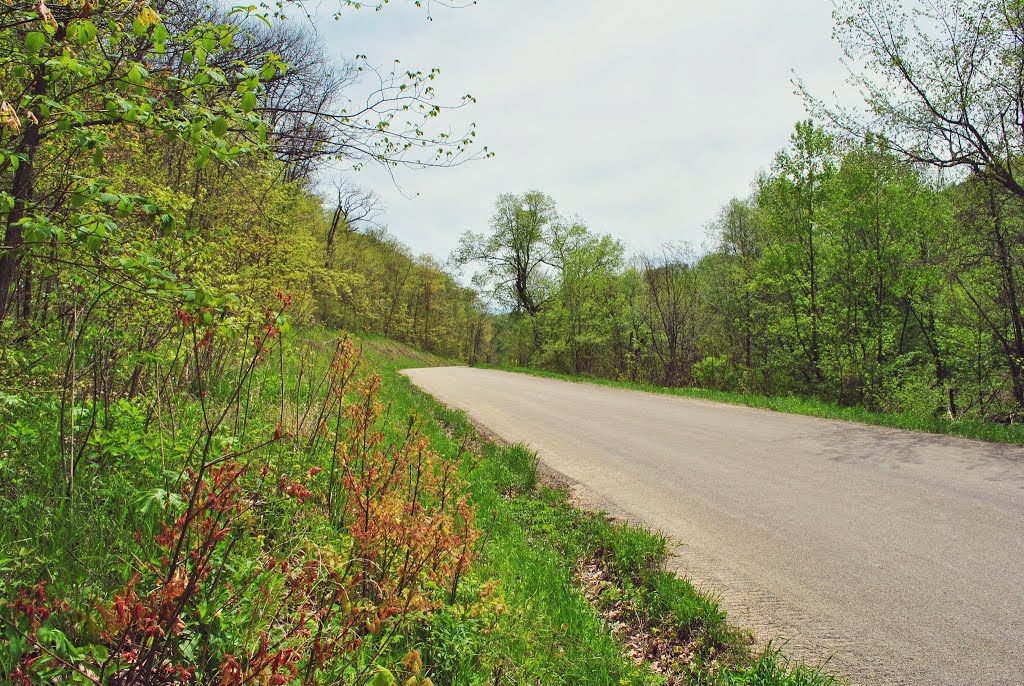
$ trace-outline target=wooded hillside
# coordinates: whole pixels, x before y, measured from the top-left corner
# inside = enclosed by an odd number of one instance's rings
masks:
[[[809,121],[798,124],[788,147],[779,152],[768,173],[755,179],[751,197],[731,200],[709,226],[706,246],[668,245],[658,253],[630,255],[624,243],[558,217],[552,200],[537,192],[500,198],[489,236],[465,236],[459,259],[484,265],[477,281],[511,310],[498,344],[511,364],[669,386],[691,386],[765,394],[801,394],[876,410],[1013,420],[1024,403],[1022,376],[1021,278],[1024,214],[1021,199],[977,174],[946,184],[925,168],[897,158],[880,138],[845,144]]]

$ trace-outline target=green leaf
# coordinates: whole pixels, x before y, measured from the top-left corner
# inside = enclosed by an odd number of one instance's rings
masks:
[[[152,36],[155,47],[158,54],[163,54],[164,50],[164,46],[169,37],[169,35],[162,23],[158,23],[155,27]]]
[[[25,229],[24,238],[27,243],[42,243],[47,242],[54,236],[54,226],[48,222],[43,221],[39,222],[32,222],[25,225]]]
[[[33,31],[26,34],[25,41],[25,45],[27,50],[32,53],[37,53],[45,46],[47,41],[46,36],[43,32]]]
[[[162,512],[168,505],[174,510],[178,510],[182,504],[181,497],[177,494],[165,490],[161,488],[158,488],[144,493],[137,499],[136,503],[140,514],[147,514],[151,512]]]
[[[133,65],[128,73],[128,80],[135,85],[142,85],[147,75],[146,70],[139,65]]]
[[[211,148],[207,145],[203,145],[200,149],[197,155],[196,162],[196,166],[201,169],[205,166],[209,158],[211,152]]]
[[[396,682],[394,675],[387,669],[383,667],[379,667],[377,672],[371,682],[371,686],[395,686]]]
[[[255,107],[257,100],[256,94],[250,90],[241,98],[241,107],[242,111],[247,113],[252,111]]]
[[[228,127],[227,121],[222,117],[217,117],[213,122],[211,127],[214,135],[220,138],[222,137],[227,133]]]
[[[95,39],[97,35],[97,28],[93,23],[87,20],[78,20],[73,23],[74,32],[73,34],[79,44],[84,45]],[[70,27],[68,32],[71,33]]]

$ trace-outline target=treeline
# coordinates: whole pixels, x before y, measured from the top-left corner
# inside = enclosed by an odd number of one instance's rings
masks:
[[[340,156],[352,163],[376,161],[389,165],[449,165],[469,155],[474,132],[427,134],[425,124],[443,109],[433,99],[434,72],[373,73],[372,94],[359,116],[346,114],[345,94],[361,74],[359,63],[333,63],[311,32],[284,22],[268,27],[256,19],[173,1],[124,15],[112,5],[82,12],[13,7],[0,17],[2,124],[0,131],[0,329],[4,340],[38,341],[57,334],[63,346],[77,326],[79,345],[95,336],[111,348],[104,354],[122,360],[157,349],[173,327],[175,309],[185,304],[214,311],[225,320],[276,302],[278,290],[292,297],[291,320],[377,332],[456,358],[473,358],[484,328],[482,304],[429,257],[417,257],[373,223],[376,198],[345,181],[325,200],[316,193],[323,166]]]
[[[880,410],[1012,419],[1024,404],[1021,365],[1024,355],[1020,309],[1024,208],[1019,199],[976,175],[945,185],[923,167],[897,158],[882,139],[842,143],[809,121],[798,124],[788,146],[777,154],[770,171],[756,179],[751,197],[729,201],[709,227],[709,243],[700,255],[685,246],[666,246],[661,252],[627,258],[622,243],[559,218],[550,199],[538,193],[500,198],[489,236],[464,236],[459,258],[487,266],[477,277],[510,311],[499,344],[506,362],[670,386],[687,385],[768,394],[805,394]]]
[[[1024,138],[1019,116],[1024,110],[1024,4],[1002,0],[958,0],[912,8],[888,0],[836,4],[836,39],[848,58],[851,79],[866,96],[866,109],[827,104],[797,84],[816,120],[798,124],[788,146],[777,154],[769,172],[756,179],[751,196],[728,202],[710,228],[710,244],[699,253],[681,245],[626,260],[622,244],[559,218],[552,201],[539,193],[500,197],[489,234],[466,234],[456,259],[483,266],[476,280],[509,313],[498,346],[506,362],[669,385],[693,385],[771,394],[798,393],[879,410],[1015,421],[1024,405],[1024,321],[1021,314],[1024,231],[1024,184],[1020,180]]]
[[[333,328],[377,334],[414,345],[424,350],[470,363],[495,361],[492,345],[494,321],[476,290],[459,284],[443,264],[429,256],[413,256],[408,247],[384,231],[373,230],[366,232],[349,232],[344,235],[340,248],[331,262],[331,289],[326,292],[318,290],[316,320]]]

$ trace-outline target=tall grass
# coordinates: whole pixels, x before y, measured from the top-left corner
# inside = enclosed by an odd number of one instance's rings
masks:
[[[118,683],[128,677],[139,683],[194,683],[482,684],[651,685],[665,681],[645,664],[634,663],[578,582],[580,561],[602,560],[620,581],[617,590],[654,623],[670,623],[699,644],[686,683],[826,685],[827,680],[793,681],[813,671],[786,663],[778,653],[748,656],[715,601],[661,568],[668,546],[664,536],[576,510],[563,493],[538,485],[536,455],[524,446],[499,446],[479,436],[463,414],[443,408],[398,373],[401,368],[445,362],[378,338],[363,342],[363,368],[353,375],[351,351],[338,358],[335,332],[311,328],[265,354],[256,350],[208,359],[198,382],[192,360],[153,360],[153,378],[175,379],[142,398],[78,411],[93,429],[78,445],[73,497],[67,496],[69,475],[52,419],[60,400],[36,391],[3,395],[0,455],[0,608],[6,644],[0,654],[0,676],[18,681],[30,668],[42,682]],[[150,619],[167,628],[159,639],[151,631]],[[249,370],[244,354],[261,358]]]

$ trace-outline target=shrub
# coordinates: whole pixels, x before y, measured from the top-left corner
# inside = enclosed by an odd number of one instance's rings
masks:
[[[708,356],[693,365],[691,372],[695,383],[698,387],[727,391],[736,390],[739,386],[739,379],[734,368],[725,356]]]
[[[0,680],[16,684],[63,683],[152,686],[193,682],[233,686],[245,684],[389,683],[421,679],[422,662],[405,640],[411,627],[453,598],[474,554],[478,534],[455,459],[441,458],[411,419],[404,433],[389,438],[376,375],[359,378],[360,355],[348,338],[339,341],[324,375],[308,384],[316,392],[301,394],[302,377],[283,396],[303,399],[290,420],[281,419],[267,437],[260,422],[238,422],[243,432],[225,436],[228,416],[252,414],[247,404],[256,371],[270,357],[271,343],[281,344],[275,316],[267,314],[262,328],[230,385],[216,370],[217,352],[180,374],[188,388],[220,388],[221,403],[214,409],[215,396],[200,396],[204,420],[194,425],[195,434],[176,437],[192,447],[181,465],[182,480],[175,492],[156,489],[145,499],[145,513],[159,513],[157,525],[137,531],[130,559],[117,561],[128,581],[117,591],[92,604],[79,597],[53,597],[46,583],[14,583],[0,613],[9,648],[0,653]],[[204,347],[215,345],[216,337],[203,335]],[[185,423],[182,415],[167,420]]]

